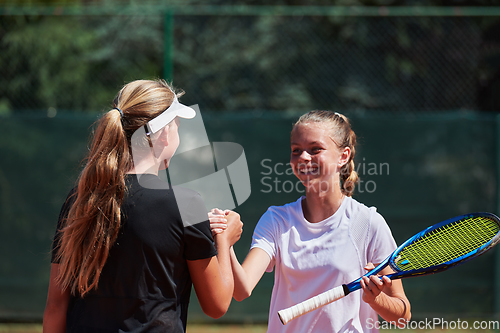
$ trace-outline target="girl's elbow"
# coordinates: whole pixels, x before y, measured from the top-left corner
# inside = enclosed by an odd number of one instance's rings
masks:
[[[212,311],[215,309],[211,309],[208,311],[204,311],[205,314],[210,317],[214,319],[218,319],[222,317],[226,312],[218,311]]]
[[[221,295],[215,296],[207,300],[203,301],[200,300],[200,305],[204,313],[211,318],[218,319],[224,315],[227,311],[229,307],[232,300],[232,295],[228,292]]]
[[[218,319],[220,318],[227,312],[229,305],[219,305],[213,304],[210,306],[202,308],[204,313],[208,316],[214,319]]]
[[[233,296],[233,297],[236,301],[240,302],[249,297],[250,297],[252,292],[250,291],[244,290],[246,291],[235,292]]]
[[[238,302],[244,301],[243,300],[247,297],[242,297],[239,295],[234,295],[233,298]]]

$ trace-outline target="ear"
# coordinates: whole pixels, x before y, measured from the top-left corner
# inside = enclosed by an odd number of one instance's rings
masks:
[[[159,135],[157,140],[158,140],[165,146],[167,146],[169,142],[168,135],[169,137],[169,126],[167,125],[162,129],[160,134]]]
[[[160,131],[155,134],[155,139],[151,138],[152,150],[155,157],[158,158],[161,154],[162,152],[168,144],[169,143],[168,132],[167,126],[163,128]]]
[[[345,164],[349,162],[350,157],[351,153],[351,149],[349,147],[345,147],[341,152],[341,153],[338,164],[339,168],[343,167]]]

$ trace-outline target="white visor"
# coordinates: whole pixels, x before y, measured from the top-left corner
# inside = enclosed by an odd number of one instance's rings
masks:
[[[189,119],[195,118],[196,114],[195,110],[187,106],[182,104],[178,101],[177,97],[174,92],[174,99],[171,105],[163,112],[160,115],[148,122],[148,131],[147,135],[153,134],[157,132],[168,124],[178,116],[179,117]]]

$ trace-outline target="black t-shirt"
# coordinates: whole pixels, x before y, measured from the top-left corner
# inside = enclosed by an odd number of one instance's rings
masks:
[[[217,254],[214,246],[207,214],[204,222],[184,226],[177,204],[182,194],[182,205],[189,207],[202,207],[203,203],[201,197],[193,191],[176,188],[175,192],[171,189],[150,189],[162,181],[155,175],[141,175],[141,184],[150,183],[148,187],[140,186],[136,175],[128,175],[127,180],[128,191],[122,206],[122,224],[119,235],[110,252],[100,277],[97,290],[93,290],[83,297],[71,296],[67,317],[67,332],[90,332],[94,333],[123,332],[185,332],[188,306],[192,284],[186,260],[195,260],[213,257]],[[62,222],[67,215],[73,201],[71,195],[61,210],[58,226],[59,231]],[[57,262],[54,255],[59,244],[58,233],[56,232],[52,262]]]

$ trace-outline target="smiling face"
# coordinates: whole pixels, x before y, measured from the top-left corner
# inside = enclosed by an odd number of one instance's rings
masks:
[[[295,175],[301,181],[308,191],[312,190],[319,191],[331,191],[335,186],[339,189],[339,173],[342,166],[349,160],[350,152],[350,147],[340,149],[331,136],[331,129],[328,123],[312,122],[307,122],[296,125],[291,134],[291,155],[290,162]]]

